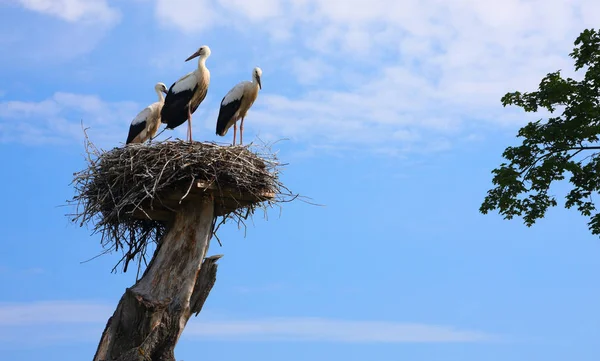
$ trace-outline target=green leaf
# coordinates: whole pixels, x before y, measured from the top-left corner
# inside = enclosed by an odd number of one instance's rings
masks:
[[[479,211],[484,214],[497,210],[506,220],[521,216],[526,226],[532,226],[539,219],[544,217],[549,208],[557,206],[557,199],[549,194],[552,184],[567,178],[572,187],[565,198],[565,208],[575,208],[584,216],[590,219],[588,225],[592,233],[600,235],[600,213],[596,212],[596,207],[593,198],[600,190],[600,108],[600,33],[593,29],[585,29],[574,42],[575,47],[570,55],[574,60],[575,71],[586,70],[581,81],[562,77],[560,70],[547,74],[540,82],[537,90],[532,92],[507,92],[501,99],[503,106],[517,106],[528,112],[536,112],[543,108],[553,113],[560,107],[564,109],[560,115],[528,123],[518,131],[517,137],[522,139],[521,145],[507,147],[502,155],[506,161],[492,171],[494,188],[488,191]]]

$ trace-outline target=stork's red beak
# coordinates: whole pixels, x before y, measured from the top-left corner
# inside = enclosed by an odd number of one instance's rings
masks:
[[[200,52],[199,50],[197,51],[185,60],[186,62],[199,56],[199,52]]]
[[[256,77],[258,78],[256,79],[259,87],[259,89],[263,89],[262,88],[261,78],[260,77]]]

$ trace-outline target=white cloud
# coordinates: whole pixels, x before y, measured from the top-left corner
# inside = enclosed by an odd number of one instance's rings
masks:
[[[21,268],[16,268],[0,267],[0,276],[15,278],[18,277],[27,277],[38,276],[47,272],[45,269],[39,267]]]
[[[481,136],[484,129],[503,127],[510,129],[538,116],[524,115],[517,109],[501,107],[500,99],[506,92],[514,90],[534,90],[545,73],[560,69],[572,76],[571,60],[567,57],[574,39],[583,28],[600,21],[600,13],[593,12],[595,1],[585,0],[575,3],[568,1],[514,0],[485,6],[474,0],[447,2],[436,0],[347,0],[318,1],[314,0],[263,0],[251,4],[232,0],[155,0],[155,14],[162,23],[188,34],[169,41],[160,57],[151,60],[154,65],[183,72],[185,64],[180,60],[199,45],[196,34],[219,26],[240,31],[241,36],[222,56],[218,49],[226,44],[215,45],[213,60],[209,65],[215,80],[226,74],[237,73],[245,80],[247,71],[230,69],[243,61],[245,67],[259,65],[263,68],[264,88],[245,122],[245,141],[258,134],[264,139],[289,138],[304,145],[306,149],[365,149],[384,154],[446,150],[458,143]],[[215,119],[221,94],[214,94],[207,98],[193,119],[201,119],[204,129],[196,138],[212,140]],[[56,117],[53,130],[59,125],[80,135],[79,120],[63,110]],[[53,107],[68,108],[73,104],[49,98],[46,102],[26,104],[29,114]],[[125,133],[123,127],[139,109],[134,109],[112,124],[119,124],[120,134]],[[17,131],[21,133],[37,134],[39,127],[25,121]],[[80,111],[96,119],[100,109]],[[271,40],[259,38],[264,33],[271,34]],[[94,126],[103,127],[110,123],[98,121]],[[10,125],[0,123],[4,130]]]
[[[155,11],[158,18],[164,25],[174,26],[187,33],[208,29],[219,21],[218,15],[214,10],[210,0],[156,0],[156,7]]]
[[[305,85],[313,85],[334,72],[334,67],[328,64],[322,59],[313,57],[313,58],[306,59],[298,58],[292,59],[292,71],[298,80],[298,83]]]
[[[88,128],[87,133],[91,141],[99,148],[108,149],[123,145],[126,139],[131,121],[144,107],[156,101],[156,95],[152,90],[148,90],[145,104],[128,101],[109,102],[96,95],[56,92],[50,98],[39,101],[22,101],[10,100],[0,101],[0,143],[21,143],[29,145],[41,145],[54,144],[67,145],[76,142],[81,144],[84,138],[82,123],[84,128]],[[208,95],[203,106],[194,113],[193,132],[194,139],[206,140],[207,135],[214,136],[214,123],[219,100]],[[160,135],[159,139],[174,138],[185,139],[187,128],[185,124],[172,131],[166,131]],[[210,124],[201,130],[203,120]]]
[[[281,15],[283,5],[280,0],[256,0],[252,1],[240,0],[218,0],[218,3],[226,9],[234,13],[239,17],[246,17],[253,21],[261,21],[269,18],[273,18]]]
[[[0,47],[11,49],[0,57],[0,66],[13,69],[46,68],[80,57],[94,50],[99,43],[121,19],[121,13],[116,7],[110,6],[108,1],[104,0],[7,0],[4,2],[14,6],[23,8],[32,13],[42,14],[54,19],[40,19],[33,14],[23,16],[19,14],[19,23],[26,23],[30,25],[19,28],[18,32],[14,32],[15,20],[0,22]],[[4,4],[0,1],[0,7]]]
[[[12,326],[35,325],[53,323],[83,323],[106,322],[107,318],[111,315],[114,309],[104,304],[96,303],[72,301],[42,301],[44,302],[20,303],[0,303],[0,327]]]
[[[106,0],[16,0],[20,5],[29,10],[49,15],[70,22],[79,22],[94,23],[113,24],[120,20],[120,12],[116,9],[109,6]]]
[[[422,149],[445,149],[453,143],[480,136],[481,129],[489,126],[514,127],[539,116],[522,114],[518,109],[501,107],[500,99],[505,93],[515,90],[535,90],[543,75],[561,68],[572,77],[572,60],[568,57],[575,38],[585,27],[595,26],[600,19],[597,3],[592,0],[572,1],[512,0],[491,4],[475,0],[444,1],[438,0],[408,0],[400,2],[393,0],[262,0],[263,5],[253,3],[246,8],[234,0],[202,0],[202,9],[211,14],[212,26],[224,25],[233,26],[246,36],[255,37],[263,32],[288,34],[262,48],[264,78],[272,71],[288,70],[297,85],[308,87],[297,96],[278,95],[278,89],[265,87],[245,123],[246,132],[254,131],[262,136],[299,140],[320,147],[336,146],[367,147],[377,151],[387,149],[393,153]],[[186,31],[192,30],[189,19],[172,17],[171,25]],[[175,11],[161,6],[163,1],[157,0],[157,14]],[[191,0],[179,0],[180,10],[193,5]]]
[[[449,327],[433,325],[367,321],[353,321],[306,317],[308,318],[272,318],[242,321],[210,321],[190,322],[183,335],[187,338],[237,339],[260,340],[284,340],[330,342],[367,343],[395,343],[418,342],[477,342],[496,341],[497,337],[481,332],[471,331],[462,331]]]
[[[289,137],[294,141],[321,146],[349,147],[389,154],[413,152],[435,152],[449,149],[446,141],[441,142],[440,138],[452,137],[458,134],[461,122],[460,115],[441,104],[435,108],[426,106],[428,101],[441,103],[443,99],[426,99],[419,91],[419,84],[415,83],[414,87],[405,88],[400,84],[394,84],[393,77],[403,78],[402,74],[394,74],[390,71],[385,82],[386,89],[375,92],[373,88],[378,86],[374,83],[359,86],[354,92],[332,91],[314,91],[298,99],[265,93],[261,94],[254,107],[250,112],[245,123],[246,131],[257,132],[263,139],[265,133],[270,134],[270,140]],[[411,83],[410,77],[405,77],[404,84]],[[445,146],[439,147],[442,142]]]
[[[221,26],[226,30],[235,29],[251,37],[258,37],[258,33],[252,34],[254,30],[261,29],[268,34],[274,40],[289,40],[291,35],[289,26],[291,25],[286,18],[288,14],[284,12],[286,4],[280,0],[256,0],[251,2],[240,0],[155,0],[155,14],[162,24],[179,30],[187,34],[205,32],[214,26]],[[249,25],[258,26],[253,28],[252,33],[247,31]]]
[[[102,146],[119,142],[123,142],[127,135],[129,124],[133,118],[141,109],[136,103],[127,101],[111,103],[104,101],[97,96],[57,92],[51,98],[37,102],[31,101],[0,101],[0,142],[18,142],[35,145],[46,144],[62,144],[83,140],[82,123],[84,127],[90,127],[88,134],[93,137],[98,146]]]
[[[10,45],[11,52],[0,58],[0,66],[12,69],[24,69],[28,70],[34,67],[38,69],[46,69],[71,60],[77,59],[94,50],[101,40],[105,37],[109,30],[108,27],[85,24],[60,23],[41,27],[37,26],[25,27],[21,31],[14,35]],[[0,32],[9,27],[5,24],[0,23]],[[2,44],[2,39],[0,39],[0,47]]]
[[[304,317],[264,318],[249,320],[219,320],[209,311],[204,311],[200,317],[191,319],[182,336],[186,339],[202,339],[275,341],[282,340],[363,343],[443,342],[485,342],[499,340],[497,336],[477,331],[460,330],[452,327],[422,324],[391,322],[338,320],[324,318]],[[0,303],[0,345],[5,344],[29,346],[43,344],[85,342],[97,341],[107,320],[112,314],[116,305],[82,301],[46,301],[26,303]],[[48,326],[54,331],[48,333]]]

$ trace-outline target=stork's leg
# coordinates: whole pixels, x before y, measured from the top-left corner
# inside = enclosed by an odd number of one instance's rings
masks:
[[[238,122],[234,123],[233,128],[234,126],[233,139],[233,144],[231,145],[235,146],[237,131],[237,123]]]
[[[192,115],[189,106],[188,108],[188,139],[191,144],[192,141]]]
[[[241,120],[240,129],[240,145],[243,145],[243,125],[244,119],[242,116]]]

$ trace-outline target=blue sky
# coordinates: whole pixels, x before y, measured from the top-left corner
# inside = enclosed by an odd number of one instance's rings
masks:
[[[2,251],[0,255],[0,350],[10,361],[91,359],[103,328],[126,287],[134,282],[135,274],[109,273],[119,254],[109,255],[81,264],[101,251],[98,237],[68,222],[64,202],[72,196],[71,177],[84,166],[81,121],[88,127],[91,140],[107,150],[124,142],[132,117],[155,100],[154,85],[159,80],[169,85],[196,66],[182,61],[204,43],[213,49],[207,64],[213,76],[207,98],[194,115],[194,139],[230,143],[232,133],[223,138],[213,135],[219,100],[238,81],[249,79],[254,65],[263,68],[263,88],[245,123],[245,141],[289,139],[276,144],[279,158],[288,164],[281,177],[288,187],[326,206],[318,208],[298,201],[270,211],[268,220],[257,214],[246,235],[233,224],[221,227],[222,248],[214,241],[208,254],[223,253],[217,282],[200,317],[191,319],[175,352],[178,360],[212,359],[313,360],[532,361],[597,360],[600,355],[600,285],[600,241],[587,231],[586,220],[573,211],[556,208],[530,229],[517,220],[505,221],[495,214],[481,216],[477,210],[491,183],[491,170],[501,162],[501,150],[514,143],[518,127],[539,116],[501,107],[500,96],[511,90],[532,90],[546,73],[560,69],[572,75],[569,53],[576,35],[600,21],[600,5],[591,0],[569,1],[508,0],[504,2],[413,0],[402,1],[232,0],[0,0],[0,130],[2,213]],[[185,127],[161,135],[185,138]],[[554,192],[564,194],[566,185],[558,185]]]

